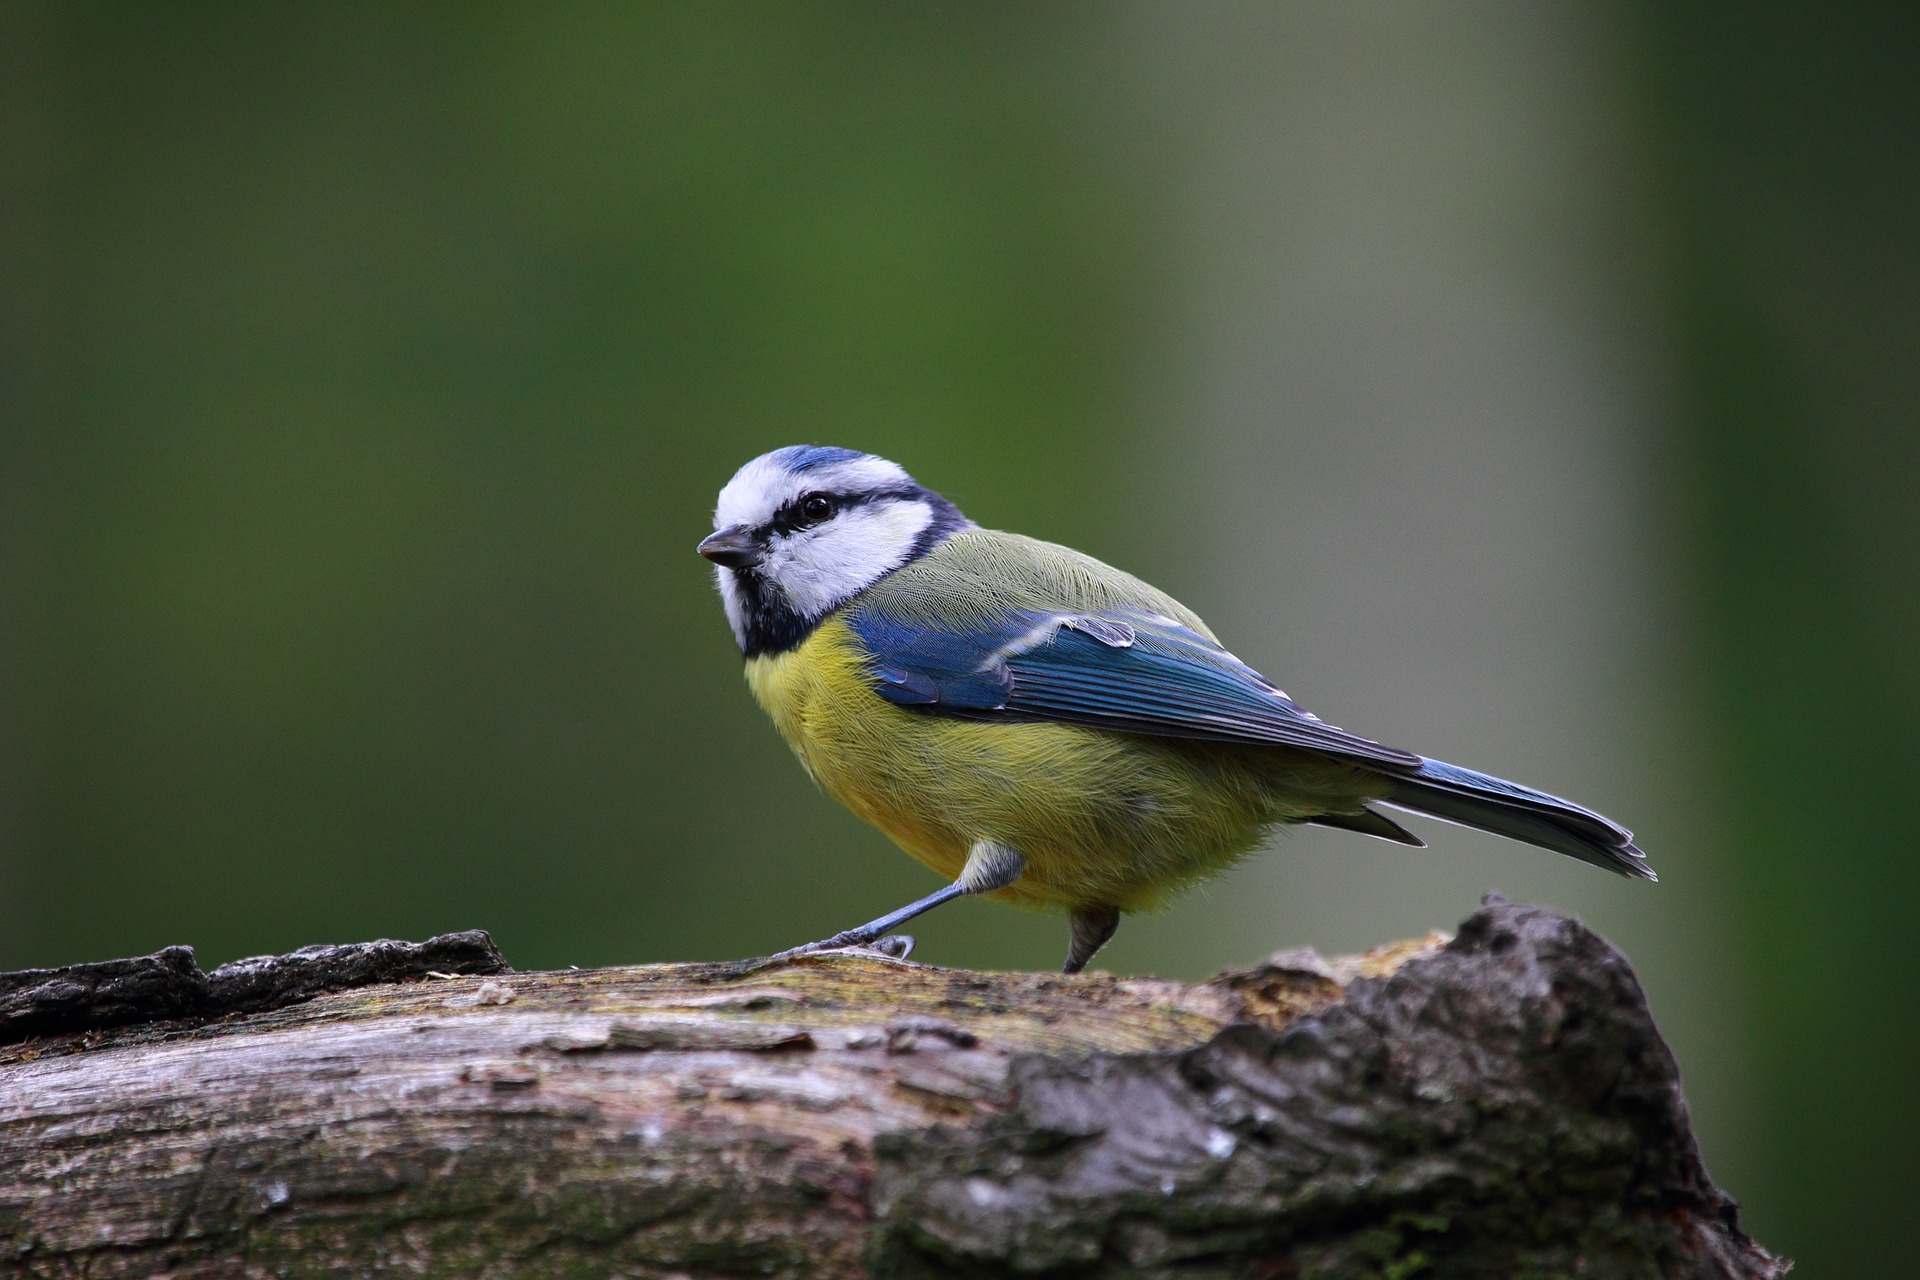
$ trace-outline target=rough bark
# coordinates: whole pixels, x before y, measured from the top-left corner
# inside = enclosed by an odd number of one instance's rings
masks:
[[[1786,1269],[1740,1231],[1734,1204],[1708,1179],[1691,1134],[1675,1068],[1625,959],[1576,921],[1491,897],[1450,942],[1438,936],[1331,963],[1301,952],[1203,983],[942,970],[857,951],[755,963],[453,976],[503,967],[483,935],[307,951],[200,974],[183,948],[142,960],[0,978],[0,1136],[0,1274],[11,1276],[670,1276],[1771,1277]]]

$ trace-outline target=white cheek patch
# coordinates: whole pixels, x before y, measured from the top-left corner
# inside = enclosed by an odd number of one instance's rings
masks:
[[[747,611],[732,571],[723,567],[716,567],[714,572],[719,593],[722,599],[725,616],[739,646],[744,650],[748,645]]]
[[[821,526],[775,539],[762,569],[768,579],[785,593],[795,610],[804,617],[819,617],[905,562],[917,540],[935,518],[930,505],[919,501],[891,501],[851,507]]]

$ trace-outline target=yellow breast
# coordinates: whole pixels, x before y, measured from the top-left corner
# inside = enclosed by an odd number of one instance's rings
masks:
[[[872,690],[864,649],[843,621],[828,618],[794,651],[750,659],[746,673],[751,690],[821,788],[944,877],[957,876],[974,841],[991,840],[1017,847],[1029,861],[1021,881],[998,896],[1035,905],[1109,904],[1131,909],[1151,906],[1169,891],[1217,869],[1252,846],[1276,814],[1247,753],[1210,744],[1161,740],[1048,722],[986,722],[928,714],[889,704]]]
[[[925,740],[927,719],[888,703],[872,692],[865,653],[845,623],[831,618],[818,626],[796,650],[749,659],[746,672],[751,690],[811,776],[825,791],[865,820],[880,827],[917,858],[945,876],[957,876],[973,840],[938,818],[935,797],[927,792],[915,758],[930,762],[938,753]]]
[[[822,770],[835,774],[835,747],[849,735],[861,733],[867,716],[879,721],[886,711],[898,711],[870,692],[865,654],[843,621],[830,619],[820,624],[797,649],[748,659],[745,672],[750,689],[815,781],[822,781]],[[868,732],[885,732],[884,724],[865,726]]]

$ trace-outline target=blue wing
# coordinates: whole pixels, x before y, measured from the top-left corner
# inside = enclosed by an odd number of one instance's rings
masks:
[[[1146,735],[1264,744],[1312,750],[1377,765],[1419,766],[1421,757],[1350,734],[1305,712],[1251,668],[1209,638],[1157,613],[1126,608],[1083,613],[1009,610],[965,627],[908,621],[869,608],[852,612],[848,623],[869,652],[876,693],[897,705],[970,718],[1059,721]]]

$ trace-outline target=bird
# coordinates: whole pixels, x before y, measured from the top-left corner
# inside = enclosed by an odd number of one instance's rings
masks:
[[[1541,791],[1374,741],[1324,722],[1227,649],[1199,615],[1147,582],[1065,546],[980,526],[893,461],[842,446],[790,445],[748,460],[719,491],[711,534],[701,540],[753,694],[817,786],[948,881],[941,889],[862,925],[778,954],[782,957],[862,945],[904,954],[913,942],[894,930],[930,909],[971,894],[1066,914],[1069,940],[1062,972],[1079,973],[1114,934],[1123,914],[1152,910],[1250,853],[1272,828],[1311,823],[1420,848],[1425,843],[1382,809],[1424,814],[1554,851],[1628,877],[1656,879],[1629,831],[1598,813]]]

